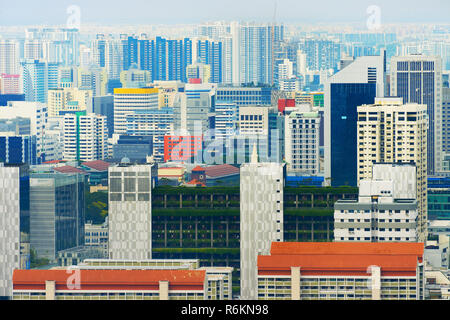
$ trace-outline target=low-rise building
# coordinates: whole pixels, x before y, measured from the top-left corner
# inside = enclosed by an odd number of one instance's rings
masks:
[[[276,299],[285,300],[419,300],[424,299],[424,284],[423,243],[394,243],[310,242],[273,242],[271,248],[270,255],[258,255],[258,300]]]
[[[208,296],[208,284],[205,270],[113,270],[78,269],[69,268],[56,270],[14,270],[13,277],[13,300],[206,300]]]
[[[417,225],[418,213],[418,203],[415,197],[415,181],[416,169],[414,165],[403,165],[398,167],[400,171],[404,173],[401,177],[392,179],[365,179],[360,181],[359,195],[358,200],[338,200],[335,204],[334,208],[335,228],[335,241],[345,241],[390,242],[394,241],[413,242],[417,241],[418,237]],[[410,189],[404,186],[409,185],[414,186]]]

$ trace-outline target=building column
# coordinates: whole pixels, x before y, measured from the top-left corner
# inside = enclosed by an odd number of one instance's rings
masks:
[[[300,267],[291,267],[291,299],[294,300],[300,300]]]
[[[381,300],[381,268],[377,266],[370,266],[368,271],[371,275],[370,281],[371,281],[372,299],[373,300]]]
[[[169,281],[159,281],[159,300],[169,300]]]
[[[55,285],[55,281],[53,280],[46,280],[45,283],[45,299],[48,300],[55,300],[55,290],[56,292]]]

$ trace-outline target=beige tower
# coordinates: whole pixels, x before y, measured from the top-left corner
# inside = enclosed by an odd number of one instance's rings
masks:
[[[426,237],[427,223],[427,137],[428,121],[426,105],[412,103],[404,104],[402,98],[376,98],[374,105],[363,105],[358,107],[357,137],[358,149],[357,161],[358,165],[358,185],[360,180],[372,178],[372,164],[377,163],[415,163],[417,170],[417,178],[418,224],[419,241],[424,241]]]

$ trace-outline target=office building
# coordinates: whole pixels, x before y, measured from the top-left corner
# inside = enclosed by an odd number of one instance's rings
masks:
[[[106,119],[108,131],[108,137],[111,138],[114,131],[114,95],[108,95],[106,96],[96,96],[92,97],[91,109],[87,108],[87,113],[94,113],[100,115],[106,116]]]
[[[162,108],[142,111],[134,111],[126,116],[126,134],[130,135],[147,136],[153,136],[153,150],[152,152],[154,157],[157,162],[163,162],[164,154],[164,136],[168,135],[173,128],[173,123],[174,119],[173,112],[173,108],[163,107]]]
[[[422,104],[427,106],[428,123],[427,146],[427,173],[431,175],[442,171],[443,152],[442,105],[443,101],[442,94],[442,61],[440,57],[420,55],[404,56],[392,57],[390,65],[390,96],[403,98],[403,103],[413,103]]]
[[[218,87],[216,91],[216,100],[236,103],[239,107],[244,106],[254,105],[271,106],[272,88],[266,87],[241,87],[235,86],[233,87]]]
[[[133,89],[123,88],[116,88],[114,91],[114,133],[119,134],[125,134],[127,129],[126,116],[136,111],[141,111],[158,109],[158,88],[137,88]]]
[[[42,159],[37,157],[37,152],[36,137],[31,135],[26,135],[12,134],[8,132],[0,132],[0,161],[9,164],[15,164],[17,165],[26,163],[30,165],[35,165],[42,162]]]
[[[314,242],[309,243],[301,242],[290,242],[278,243],[274,242],[270,251],[270,255],[258,255],[258,300],[270,299],[291,300],[423,300],[425,283],[424,274],[424,243],[394,243]]]
[[[284,164],[258,162],[258,156],[256,150],[256,146],[254,146],[250,163],[246,163],[241,166],[240,174],[240,281],[241,299],[249,300],[258,298],[258,288],[257,255],[270,254],[270,247],[272,242],[283,241],[283,199],[285,168]]]
[[[74,173],[62,174],[64,173],[32,173],[30,177],[30,245],[35,251],[38,258],[47,258],[50,262],[55,261],[58,252],[65,249],[79,246],[84,244],[85,205],[84,198],[84,183],[85,179],[83,175]]]
[[[242,137],[248,136],[249,138],[258,140],[259,146],[258,153],[264,161],[270,161],[281,162],[284,151],[285,123],[285,118],[277,113],[277,109],[272,107],[256,106],[239,107],[239,119],[238,123],[239,133]]]
[[[115,161],[119,161],[123,158],[127,158],[133,163],[146,163],[147,157],[152,156],[153,152],[153,136],[127,135],[120,135],[117,143],[113,145],[113,158]]]
[[[109,235],[109,259],[151,259],[152,255],[152,235],[151,191],[152,165],[148,164],[138,165],[131,165],[126,163],[124,158],[122,163],[117,166],[110,166],[109,169]]]
[[[325,85],[324,136],[324,162],[325,180],[327,185],[338,186],[348,185],[357,186],[357,105],[374,103],[375,97],[384,97],[385,69],[385,51],[379,56],[370,56],[358,58],[327,80]]]
[[[182,135],[198,135],[205,134],[207,130],[212,127],[210,123],[213,118],[213,114],[215,103],[215,90],[216,86],[211,84],[196,84],[190,83],[185,85],[185,92],[178,94],[174,101],[174,130],[179,132]]]
[[[87,114],[84,112],[66,113],[63,118],[63,160],[70,160],[87,161],[102,160],[107,158],[108,152],[107,140],[108,136],[106,117],[101,115],[93,114]]]
[[[320,142],[320,123],[321,121],[319,113],[311,110],[302,112],[301,110],[291,112],[290,114],[285,116],[285,150],[284,152],[287,165],[287,171],[291,172],[315,175],[319,173],[320,169],[319,140]]]

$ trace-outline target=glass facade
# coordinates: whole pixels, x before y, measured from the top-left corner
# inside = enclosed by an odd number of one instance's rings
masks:
[[[50,173],[46,174],[32,174],[30,181],[30,240],[31,246],[36,252],[39,257],[46,258],[50,260],[54,260],[58,251],[82,245],[84,244],[84,222],[85,218],[84,199],[84,176],[76,174],[72,175],[63,174]]]
[[[450,220],[450,190],[439,189],[441,190],[428,190],[428,220]]]
[[[331,103],[330,109],[331,133],[331,186],[337,186],[349,185],[352,186],[357,186],[357,107],[364,104],[373,104],[376,96],[376,83],[333,83],[331,86],[331,95],[330,99]]]

